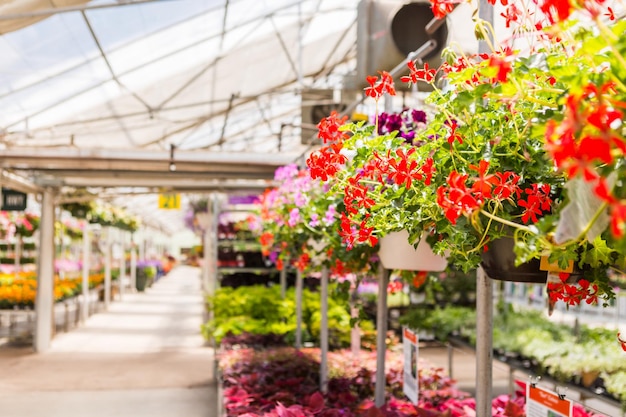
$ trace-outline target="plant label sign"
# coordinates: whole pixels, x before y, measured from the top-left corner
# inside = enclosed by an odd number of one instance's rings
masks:
[[[418,335],[413,331],[405,327],[403,330],[403,348],[404,356],[403,379],[403,388],[404,394],[408,397],[410,401],[417,405],[418,401],[418,393],[419,389],[418,382]]]
[[[27,194],[10,189],[2,187],[1,192],[2,197],[1,202],[1,210],[6,211],[24,211],[27,206]]]
[[[527,388],[526,403],[526,413],[527,417],[572,417],[572,403],[570,400],[563,398],[557,394],[552,392],[529,384]]]
[[[163,194],[159,194],[159,209],[174,210],[179,210],[181,206],[180,194],[174,193],[167,193]]]

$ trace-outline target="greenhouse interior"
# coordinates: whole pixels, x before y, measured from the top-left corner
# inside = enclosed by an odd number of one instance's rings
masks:
[[[626,417],[626,14],[623,0],[4,0],[0,2],[0,278],[0,417],[405,417]]]

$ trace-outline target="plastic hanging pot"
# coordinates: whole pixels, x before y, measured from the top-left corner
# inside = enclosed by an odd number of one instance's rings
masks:
[[[434,253],[424,236],[420,241],[416,249],[408,240],[409,236],[406,230],[395,232],[391,232],[380,239],[379,243],[380,247],[378,255],[384,268],[389,269],[424,271],[443,271],[447,266],[447,259]]]
[[[515,264],[516,256],[514,252],[514,239],[510,237],[504,237],[496,239],[489,243],[487,251],[482,253],[482,258],[481,265],[488,276],[493,279],[498,280],[517,282],[536,283],[545,283],[547,280],[547,272],[540,269],[540,259],[535,259],[517,266]]]

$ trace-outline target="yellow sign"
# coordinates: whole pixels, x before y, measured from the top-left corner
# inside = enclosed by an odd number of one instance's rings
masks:
[[[569,273],[573,272],[574,265],[573,261],[569,260],[567,269],[562,269],[557,262],[550,263],[547,256],[542,256],[540,264],[540,270],[544,271],[553,272],[562,272]]]
[[[164,194],[159,194],[159,201],[158,199],[160,209],[169,209],[176,210],[180,209],[180,194],[172,193],[168,193]]]

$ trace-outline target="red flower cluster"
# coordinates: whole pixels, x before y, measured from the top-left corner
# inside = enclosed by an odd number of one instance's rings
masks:
[[[375,76],[367,76],[366,79],[370,86],[365,89],[365,94],[369,97],[374,98],[376,101],[386,93],[390,95],[396,95],[396,93],[393,79],[389,73],[385,71],[379,72],[380,76],[380,80]]]
[[[343,141],[349,137],[348,133],[340,131],[340,127],[347,122],[347,115],[340,118],[338,112],[334,111],[329,116],[321,120],[317,126],[319,131],[318,136],[327,145],[318,150],[314,151],[309,157],[306,162],[310,170],[310,174],[313,179],[319,178],[326,182],[330,178],[334,177],[339,170],[347,160],[346,156],[341,153]]]
[[[481,207],[487,199],[494,199],[499,201],[508,200],[524,209],[521,220],[527,223],[531,220],[536,222],[540,216],[551,210],[552,200],[549,195],[551,187],[547,184],[533,184],[523,191],[526,195],[526,199],[521,199],[522,192],[518,184],[520,177],[516,174],[510,171],[488,174],[489,163],[482,159],[478,166],[469,167],[477,172],[478,176],[472,177],[473,184],[468,185],[469,175],[452,171],[447,178],[447,186],[440,186],[437,190],[437,202],[444,211],[445,216],[452,224],[456,224],[457,219],[462,215],[470,214]],[[512,200],[513,196],[519,199],[516,203]]]
[[[547,287],[547,292],[551,303],[555,303],[560,300],[564,302],[568,305],[579,305],[584,299],[587,304],[596,304],[598,301],[598,286],[594,284],[592,285],[586,279],[580,279],[577,285],[566,283],[570,276],[568,273],[559,273],[560,282],[548,282]]]
[[[624,226],[626,219],[626,205],[612,194],[606,179],[597,172],[596,167],[617,164],[626,153],[626,141],[621,132],[624,113],[617,108],[626,108],[626,103],[616,102],[612,97],[615,91],[615,85],[612,81],[599,86],[589,83],[581,93],[572,93],[566,99],[564,118],[561,122],[550,121],[545,129],[546,148],[555,160],[557,167],[561,169],[570,177],[581,175],[585,181],[593,183],[595,194],[609,205],[611,216],[611,230],[616,237],[622,237],[624,233]]]

